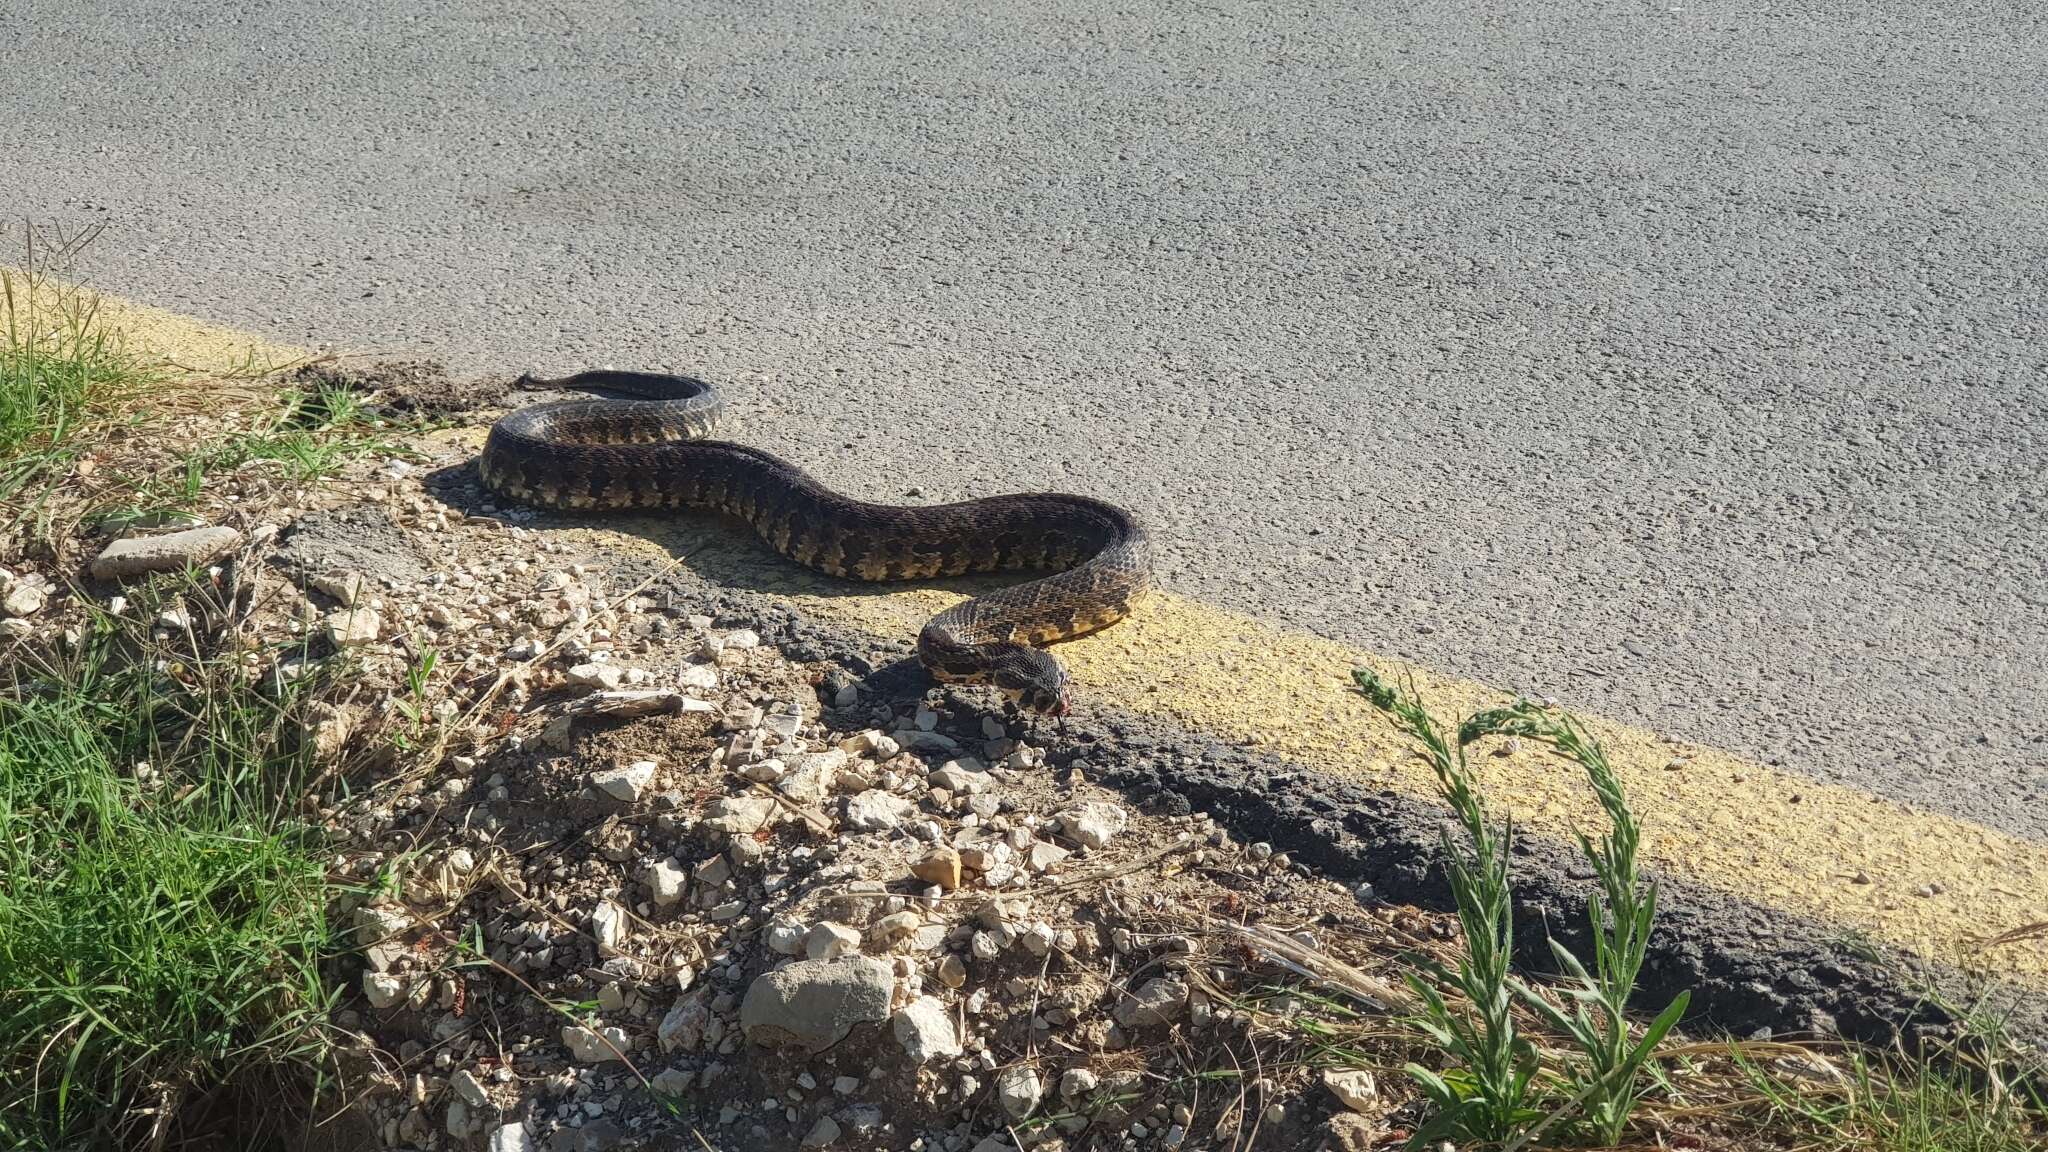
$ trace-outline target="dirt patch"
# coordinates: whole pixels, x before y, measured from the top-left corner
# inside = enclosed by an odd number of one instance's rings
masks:
[[[334,388],[373,396],[377,402],[396,412],[431,418],[455,417],[503,403],[512,377],[455,377],[438,361],[385,361],[361,366],[329,360],[301,366],[294,374],[293,382],[303,389]]]

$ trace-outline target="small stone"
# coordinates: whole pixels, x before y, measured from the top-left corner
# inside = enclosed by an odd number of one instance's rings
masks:
[[[562,1043],[569,1049],[573,1059],[583,1063],[601,1063],[618,1060],[630,1049],[631,1038],[622,1028],[608,1027],[595,1031],[584,1026],[566,1025],[561,1028]]]
[[[1322,1077],[1324,1085],[1347,1108],[1354,1112],[1369,1114],[1377,1111],[1378,1094],[1375,1078],[1371,1072],[1364,1070],[1325,1070]]]
[[[658,766],[655,761],[638,761],[625,766],[593,772],[590,777],[592,785],[613,798],[622,802],[631,803],[638,801],[652,782]]]
[[[885,947],[912,935],[925,924],[923,918],[918,912],[905,910],[882,918],[869,927],[868,933],[872,938]]]
[[[838,1140],[842,1129],[830,1115],[820,1116],[801,1142],[803,1147],[812,1148],[820,1148],[828,1146]]]
[[[470,1108],[462,1099],[449,1101],[445,1114],[444,1129],[449,1135],[457,1140],[467,1140],[471,1127]]]
[[[487,1138],[487,1152],[533,1152],[533,1146],[526,1124],[522,1122],[502,1125],[491,1130]]]
[[[858,702],[859,694],[857,684],[847,683],[839,688],[833,695],[833,708],[838,709],[848,709]]]
[[[1014,1120],[1022,1121],[1038,1106],[1043,1094],[1042,1085],[1034,1069],[1023,1065],[1005,1069],[997,1078],[998,1099],[1006,1113]]]
[[[697,880],[707,886],[716,888],[724,885],[731,878],[732,870],[729,858],[723,855],[707,857],[694,868],[694,874]]]
[[[1118,1002],[1113,1013],[1118,1023],[1130,1028],[1169,1023],[1179,1018],[1186,1008],[1190,990],[1186,984],[1166,978],[1154,978]]]
[[[362,983],[365,996],[373,1009],[382,1010],[394,1007],[405,999],[408,989],[406,981],[398,976],[376,971],[366,971],[363,976]]]
[[[859,952],[862,936],[859,930],[847,925],[828,921],[821,921],[811,927],[804,940],[804,949],[807,960],[827,960]]]
[[[928,776],[927,782],[930,788],[943,789],[957,795],[974,795],[982,792],[990,786],[986,766],[976,759],[961,759],[948,762]]]
[[[897,1040],[914,1062],[922,1064],[931,1060],[959,1056],[963,1050],[951,1016],[943,1002],[932,996],[922,996],[912,1001],[894,1014],[892,1027]]]
[[[831,793],[836,776],[849,758],[844,751],[834,748],[825,752],[806,754],[796,757],[789,770],[777,783],[776,789],[796,803],[810,805],[820,804]]]
[[[810,926],[786,916],[779,916],[770,921],[765,933],[765,940],[771,951],[783,956],[794,956],[804,952]]]
[[[1021,934],[1020,940],[1027,952],[1036,957],[1045,957],[1051,952],[1056,937],[1054,930],[1049,924],[1039,922],[1033,924]]]
[[[19,618],[30,616],[40,611],[46,603],[47,595],[41,586],[23,581],[18,581],[9,586],[0,601],[0,610],[10,617]]]
[[[330,643],[337,648],[366,644],[375,641],[381,633],[381,619],[377,611],[367,608],[354,608],[335,612],[326,617],[323,626]]]
[[[938,715],[927,706],[921,704],[917,709],[914,715],[914,723],[917,730],[925,732],[932,732],[936,729],[939,719]]]
[[[695,1050],[702,1042],[705,1031],[711,1020],[710,1012],[700,996],[679,999],[664,1016],[657,1029],[657,1040],[664,1053],[679,1050]]]
[[[868,790],[847,799],[845,817],[848,827],[863,831],[892,831],[900,827],[903,821],[915,811],[915,804],[906,798],[881,790]]]
[[[761,642],[757,633],[748,629],[740,629],[727,633],[723,638],[723,644],[724,648],[741,649],[750,649],[758,647]]]
[[[450,1086],[461,1100],[473,1108],[480,1109],[488,1108],[491,1104],[491,1098],[481,1082],[467,1069],[459,1069],[450,1078]]]
[[[856,1076],[844,1075],[835,1078],[832,1085],[832,1089],[836,1094],[844,1096],[858,1092],[861,1082]]]
[[[965,964],[957,954],[948,953],[939,962],[935,969],[935,975],[938,981],[946,987],[956,989],[962,987],[966,981],[968,975]]]
[[[1098,1088],[1100,1081],[1096,1073],[1086,1068],[1069,1068],[1061,1077],[1059,1091],[1062,1098],[1070,1100],[1091,1094]]]
[[[687,664],[682,667],[678,674],[678,686],[683,689],[704,692],[714,691],[718,688],[720,680],[717,668],[711,664]]]
[[[1058,845],[1044,841],[1031,844],[1026,860],[1027,868],[1034,873],[1043,873],[1048,871],[1072,854],[1068,850]]]
[[[572,684],[608,691],[621,689],[624,681],[624,670],[618,666],[606,663],[582,663],[571,667],[566,674]]]
[[[599,901],[591,915],[592,933],[601,949],[616,950],[624,942],[627,932],[628,917],[624,908],[609,899]]]
[[[787,767],[781,759],[770,758],[743,766],[740,770],[740,775],[752,782],[773,784],[782,779],[787,772]]]
[[[948,891],[957,889],[961,882],[962,860],[961,854],[953,848],[941,846],[911,867],[912,876]]]
[[[734,835],[751,835],[767,824],[776,811],[777,803],[771,796],[721,796],[708,806],[704,827]]]
[[[681,901],[685,894],[688,881],[687,874],[677,862],[671,858],[658,861],[648,868],[647,880],[655,905],[662,907],[669,907]]]
[[[765,1046],[798,1046],[815,1053],[836,1043],[858,1022],[887,1020],[895,982],[892,965],[882,960],[852,956],[831,960],[802,960],[754,979],[741,1006],[741,1026],[749,1040]]]
[[[1085,801],[1074,807],[1061,812],[1058,817],[1061,827],[1067,836],[1091,849],[1100,849],[1128,826],[1129,813],[1119,805],[1102,801]]]
[[[691,1074],[676,1068],[667,1068],[651,1077],[650,1086],[658,1094],[670,1097],[679,1097],[687,1094],[694,1080]]]
[[[356,607],[363,599],[369,588],[368,579],[361,572],[332,572],[309,576],[306,582],[309,587],[334,599],[343,607]]]
[[[93,562],[90,573],[95,580],[121,579],[149,572],[179,570],[199,567],[219,558],[240,544],[241,534],[235,528],[214,526],[157,536],[135,537],[114,541]]]

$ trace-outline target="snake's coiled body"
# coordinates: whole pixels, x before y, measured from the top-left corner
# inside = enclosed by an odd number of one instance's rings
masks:
[[[484,482],[504,496],[537,506],[567,510],[695,508],[744,518],[773,549],[800,564],[832,575],[866,581],[898,581],[1012,570],[1044,570],[1053,574],[969,599],[931,618],[918,637],[918,658],[937,680],[994,684],[1024,708],[1057,715],[1066,712],[1066,672],[1041,647],[1097,630],[1123,619],[1151,586],[1147,533],[1129,512],[1103,501],[1063,494],[1012,494],[925,507],[872,504],[835,493],[794,465],[759,449],[708,439],[724,407],[715,387],[689,377],[595,370],[555,380],[521,379],[525,386],[619,391],[638,398],[547,403],[509,413],[492,427],[478,463]]]

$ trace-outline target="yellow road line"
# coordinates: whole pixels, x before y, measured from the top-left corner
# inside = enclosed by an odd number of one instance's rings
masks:
[[[1587,725],[1602,740],[1649,832],[1648,859],[1669,873],[1698,880],[1738,898],[1852,929],[1936,960],[1985,964],[2031,985],[2048,988],[2048,948],[2035,941],[1975,956],[1969,942],[2048,917],[2048,845],[1741,759],[1711,748],[1687,746],[1683,768],[1668,769],[1675,749],[1647,730],[1588,716]],[[1435,712],[1457,715],[1506,702],[1504,693],[1169,594],[1159,594],[1128,622],[1060,648],[1082,698],[1228,740],[1246,742],[1309,767],[1417,796],[1431,796],[1431,780],[1396,732],[1350,690],[1349,668],[1367,664],[1388,675],[1411,674]],[[923,619],[961,596],[941,589],[851,587],[798,570],[748,545],[694,551],[691,564],[711,576],[784,596],[805,615],[882,636],[909,638]],[[1559,836],[1575,826],[1597,827],[1598,811],[1577,769],[1531,749],[1509,757],[1484,757],[1479,767],[1492,795],[1526,828]],[[255,339],[140,306],[128,306],[149,325],[130,337],[146,344],[167,338],[187,361],[239,362]],[[634,519],[583,531],[594,550],[670,554],[685,545],[685,531],[668,522]],[[268,353],[287,359],[295,350],[267,345]]]

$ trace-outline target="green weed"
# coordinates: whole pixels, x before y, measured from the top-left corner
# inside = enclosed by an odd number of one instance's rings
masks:
[[[1465,834],[1463,844],[1444,832],[1441,846],[1466,947],[1454,970],[1427,959],[1419,961],[1434,980],[1456,989],[1471,1010],[1455,1012],[1434,985],[1411,973],[1406,979],[1425,1006],[1415,1022],[1453,1062],[1440,1074],[1411,1061],[1405,1068],[1436,1108],[1436,1116],[1415,1132],[1409,1147],[1431,1147],[1445,1139],[1495,1141],[1507,1140],[1543,1117],[1533,1105],[1531,1083],[1540,1065],[1535,1049],[1516,1027],[1509,969],[1513,938],[1508,874],[1512,827],[1495,823],[1486,810],[1465,757],[1465,743],[1450,740],[1412,692],[1398,692],[1365,668],[1354,672],[1360,691],[1418,742]]]
[[[18,668],[0,706],[0,1129],[0,1149],[88,1148],[127,1142],[152,1125],[159,1139],[181,1100],[276,1062],[318,1059],[327,996],[316,966],[328,943],[324,871],[315,834],[292,816],[305,770],[293,700],[267,698],[234,668],[185,647],[181,636],[162,646],[140,627],[102,616],[79,657],[62,667]]]

